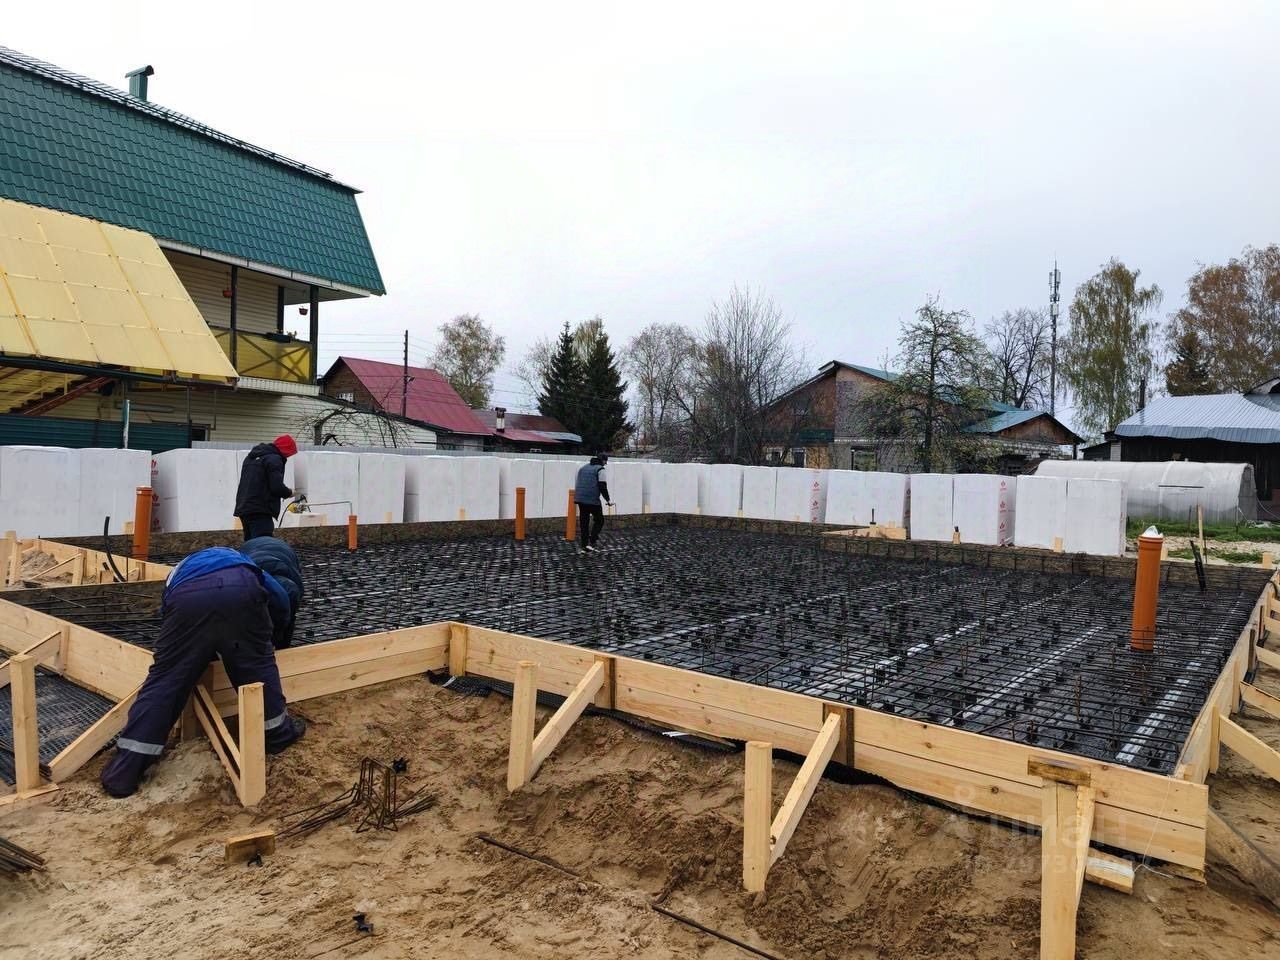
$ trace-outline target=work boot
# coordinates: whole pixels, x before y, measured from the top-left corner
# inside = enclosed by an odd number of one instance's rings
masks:
[[[298,717],[286,717],[285,722],[277,729],[270,732],[266,745],[266,754],[275,755],[282,752],[295,742],[303,738],[307,725],[305,719]]]

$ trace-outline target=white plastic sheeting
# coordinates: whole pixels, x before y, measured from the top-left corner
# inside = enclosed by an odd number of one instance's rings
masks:
[[[567,513],[569,491],[575,488],[578,470],[587,461],[585,457],[582,461],[562,460],[548,460],[543,463],[543,499],[539,515],[546,517],[565,517]]]
[[[989,545],[1005,545],[1013,542],[1017,478],[988,474],[956,474],[953,480],[952,528],[958,527],[962,543]]]
[[[735,464],[715,464],[708,467],[705,477],[705,499],[701,503],[704,514],[725,517],[737,517],[742,507],[743,467]]]
[[[406,522],[454,521],[458,519],[462,508],[462,470],[467,458],[423,456],[406,458],[404,517]],[[493,494],[496,507],[497,493],[496,484]]]
[[[152,486],[155,499],[154,522],[158,530],[165,532],[223,530],[232,529],[236,493],[242,460],[248,451],[217,449],[176,449],[156,454],[152,461]]]
[[[644,503],[643,494],[643,478],[644,464],[637,462],[610,461],[606,466],[604,476],[614,506],[611,512],[615,514],[639,514],[643,512]]]
[[[525,488],[525,518],[538,516],[541,511],[543,492],[543,461],[524,459],[498,458],[500,484],[499,491],[500,519],[513,519],[515,515],[515,497],[516,489],[521,487]]]
[[[1124,554],[1126,545],[1126,522],[1127,518],[1123,485],[1120,481],[1074,478],[1067,481],[1064,549],[1070,553],[1080,552],[1101,555],[1120,556]]]
[[[1065,478],[1032,475],[1019,477],[1016,492],[1017,515],[1014,534],[1015,546],[1054,549],[1055,539],[1061,539],[1065,549],[1067,520],[1067,492],[1068,482]]]
[[[135,513],[136,491],[139,486],[150,486],[152,454],[144,450],[132,450],[101,448],[86,448],[78,451],[80,462],[80,484],[76,533],[83,536],[102,532],[105,519],[110,517],[110,533],[123,534],[125,523],[132,520]]]
[[[1233,523],[1242,518],[1252,520],[1257,518],[1257,502],[1252,465],[1174,461],[1151,462],[1046,460],[1037,467],[1036,476],[1057,476],[1072,479],[1103,479],[1123,482],[1126,514],[1136,518],[1194,522],[1196,505],[1203,506],[1205,522]]]
[[[777,469],[774,515],[775,520],[797,522],[822,522],[825,512],[827,493],[827,470],[793,467]]]
[[[355,511],[361,523],[403,523],[404,516],[406,473],[405,457],[393,454],[359,453],[359,472],[358,495]]]
[[[742,516],[751,519],[773,519],[776,505],[776,489],[778,469],[760,466],[743,467],[742,504]]]
[[[310,513],[323,517],[326,525],[346,525],[349,514],[357,512],[360,499],[361,454],[322,450],[299,451],[291,460],[296,481],[294,489],[305,493]],[[370,522],[382,522],[382,516],[370,518]],[[295,515],[288,515],[291,521]]]
[[[909,533],[912,540],[950,541],[954,527],[953,516],[954,476],[950,474],[918,474],[911,474],[909,479],[911,500]]]
[[[466,520],[491,520],[499,518],[500,493],[500,468],[497,459],[489,457],[464,457],[455,459],[461,464],[460,518]]]
[[[13,529],[18,537],[52,537],[73,535],[78,532],[81,477],[79,451],[66,448],[37,446],[7,446],[0,449],[0,532]]]

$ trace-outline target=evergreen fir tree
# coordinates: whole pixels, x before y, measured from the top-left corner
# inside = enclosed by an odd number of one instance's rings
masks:
[[[569,325],[566,321],[543,378],[542,389],[538,398],[539,411],[544,415],[554,417],[570,431],[579,432],[576,425],[580,422],[580,402],[583,373]]]
[[[582,417],[575,431],[581,435],[589,452],[607,451],[623,444],[633,427],[627,420],[628,402],[624,399],[628,384],[623,381],[607,335],[600,327],[586,354],[582,382]]]
[[[1170,333],[1169,341],[1172,357],[1165,369],[1167,389],[1171,395],[1176,396],[1206,394],[1216,392],[1209,373],[1208,360],[1203,342],[1194,327],[1187,325]]]

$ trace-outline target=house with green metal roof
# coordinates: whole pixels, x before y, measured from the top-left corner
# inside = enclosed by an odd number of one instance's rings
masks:
[[[127,92],[0,46],[0,199],[71,215],[107,229],[118,227],[152,238],[237,374],[227,383],[194,382],[177,370],[86,361],[85,355],[47,344],[94,339],[119,321],[75,294],[96,283],[92,274],[78,275],[86,261],[83,250],[61,256],[57,242],[49,240],[54,273],[72,303],[56,299],[56,310],[29,291],[24,302],[0,303],[0,320],[16,333],[0,338],[0,413],[163,423],[183,428],[185,439],[255,439],[275,429],[303,433],[309,420],[324,413],[316,363],[322,306],[331,301],[382,295],[386,290],[357,202],[358,191],[316,168],[223,133],[151,100],[151,67],[130,72]],[[19,236],[20,215],[9,217],[9,237],[0,236],[0,274],[30,286],[49,279],[34,276],[20,253],[45,238]],[[19,332],[68,330],[52,321],[84,325],[84,337],[16,337]],[[30,441],[30,431],[13,438],[0,423],[0,442]]]

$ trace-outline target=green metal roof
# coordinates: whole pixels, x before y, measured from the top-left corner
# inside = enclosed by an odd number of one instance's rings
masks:
[[[142,230],[163,239],[280,268],[376,294],[386,292],[355,198],[356,190],[315,169],[228,136],[177,113],[0,46],[0,196]]]

